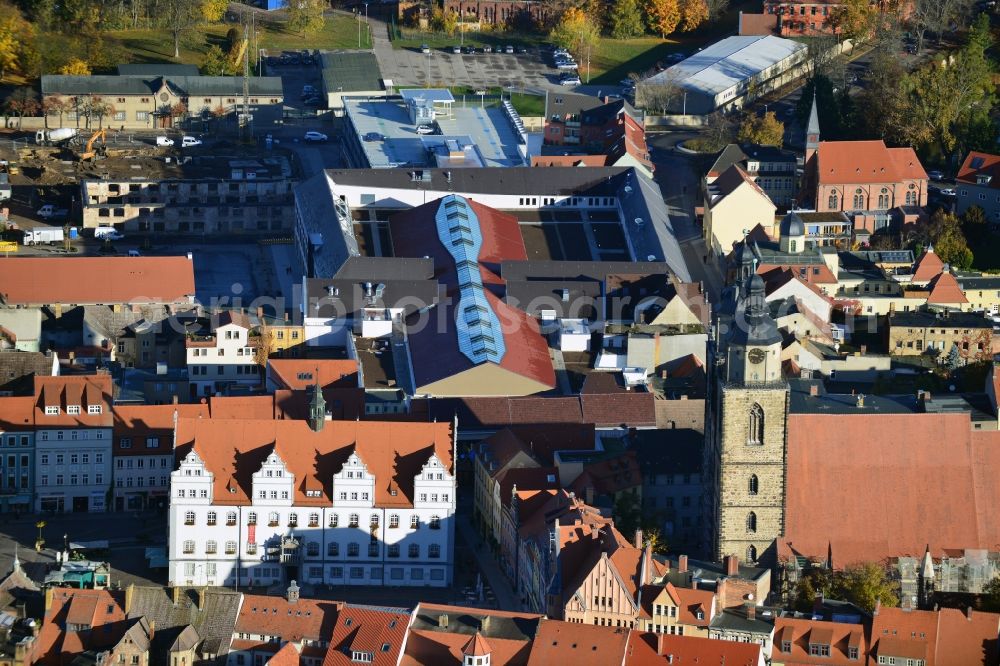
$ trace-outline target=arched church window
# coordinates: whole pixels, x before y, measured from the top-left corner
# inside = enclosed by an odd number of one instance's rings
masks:
[[[757,517],[755,512],[750,512],[747,517],[747,522],[746,520],[747,528],[748,533],[756,533],[757,529]]]
[[[757,475],[753,474],[749,477],[748,486],[748,490],[750,495],[757,495],[759,487],[759,481]]]
[[[750,409],[749,420],[749,424],[748,443],[760,445],[764,443],[764,412],[762,408],[759,404],[755,403]]]

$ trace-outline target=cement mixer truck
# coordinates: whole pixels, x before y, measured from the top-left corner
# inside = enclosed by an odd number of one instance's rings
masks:
[[[40,145],[57,145],[62,144],[76,137],[78,133],[77,128],[59,128],[57,129],[45,129],[37,131],[35,137],[36,143]]]

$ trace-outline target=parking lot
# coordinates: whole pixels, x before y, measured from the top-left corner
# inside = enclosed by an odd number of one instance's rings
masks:
[[[559,89],[559,71],[550,65],[535,48],[521,54],[495,53],[455,54],[449,49],[432,49],[430,54],[422,54],[419,49],[377,49],[377,55],[383,78],[392,80],[396,86],[439,86],[468,85],[474,87],[512,86],[528,88]]]
[[[318,50],[295,53],[287,51],[279,54],[267,54],[264,59],[264,74],[271,76],[278,76],[282,78],[284,102],[285,107],[306,115],[314,115],[317,108],[322,106],[314,103],[306,104],[303,93],[305,86],[310,86],[321,94],[322,90],[322,72]]]

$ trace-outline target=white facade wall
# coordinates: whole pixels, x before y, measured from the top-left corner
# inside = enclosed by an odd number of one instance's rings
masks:
[[[249,345],[249,330],[236,324],[228,324],[217,328],[214,334],[214,344],[194,343],[186,348],[186,357],[190,384],[196,387],[197,395],[212,395],[221,384],[236,383],[254,386],[261,383],[259,368],[254,359],[254,350]]]
[[[374,504],[376,483],[387,483],[372,476],[356,453],[352,455],[333,479],[333,501],[331,506],[302,506],[294,504],[296,481],[281,459],[273,452],[253,477],[252,505],[236,506],[213,502],[213,476],[193,451],[171,475],[171,499],[169,513],[169,580],[176,585],[267,585],[292,581],[344,585],[423,586],[443,587],[452,584],[456,494],[455,479],[434,455],[429,459],[414,482],[414,507],[384,507]],[[278,554],[270,551],[286,536],[299,540],[302,557],[294,562],[280,563]]]
[[[75,511],[102,512],[107,510],[107,497],[112,479],[112,428],[65,428],[37,429],[36,434],[35,511],[71,512]]]

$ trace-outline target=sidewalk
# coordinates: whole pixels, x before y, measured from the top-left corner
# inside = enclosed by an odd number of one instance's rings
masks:
[[[472,550],[478,566],[484,577],[484,584],[488,583],[495,593],[498,605],[501,610],[513,611],[520,610],[521,606],[514,591],[487,547],[478,535],[466,516],[456,514],[458,531]]]

